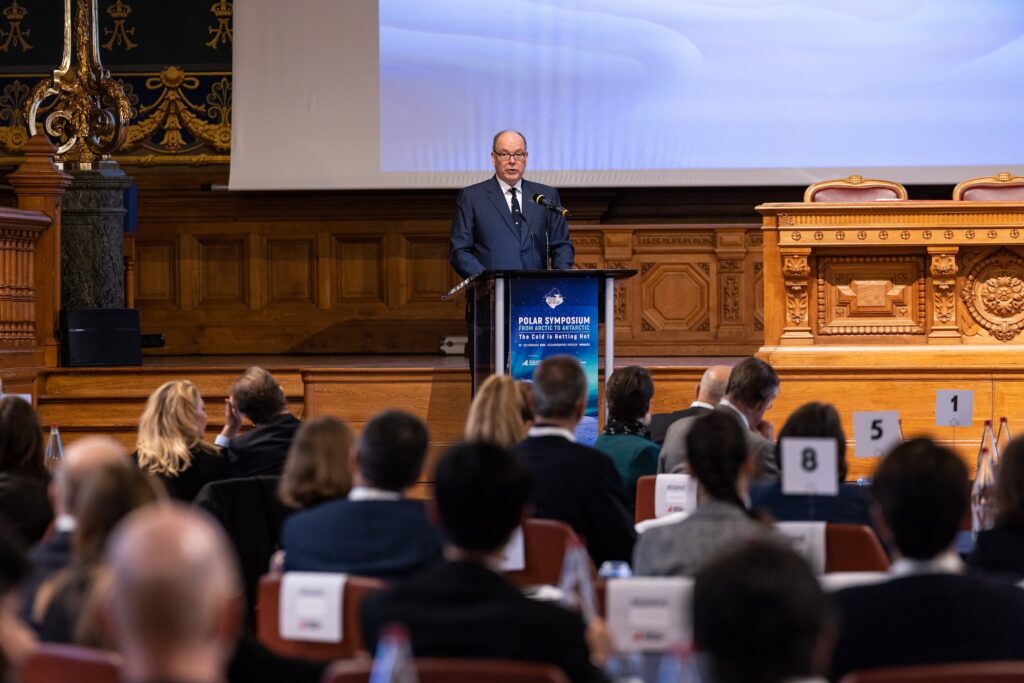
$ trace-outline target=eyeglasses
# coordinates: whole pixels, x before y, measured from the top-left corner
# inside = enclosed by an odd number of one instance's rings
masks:
[[[506,153],[508,152],[494,152],[497,158],[502,161],[507,161],[511,158],[513,158],[517,161],[521,161],[527,157],[528,153],[526,152]]]

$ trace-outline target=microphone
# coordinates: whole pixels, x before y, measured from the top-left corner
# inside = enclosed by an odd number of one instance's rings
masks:
[[[569,213],[568,209],[564,208],[553,201],[545,197],[543,194],[538,193],[533,195],[533,201],[537,204],[542,206],[556,213],[560,214],[564,217],[568,217]]]

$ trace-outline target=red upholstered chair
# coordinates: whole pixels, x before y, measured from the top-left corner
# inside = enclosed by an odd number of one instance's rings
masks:
[[[121,656],[115,653],[103,651],[72,645],[49,643],[40,643],[36,651],[27,662],[22,677],[23,683],[53,683],[67,681],[77,683],[120,683]]]
[[[489,683],[569,683],[568,679],[560,669],[549,665],[505,660],[420,658],[414,661],[420,683],[478,683],[482,681]],[[367,683],[373,662],[353,660],[335,662],[324,673],[321,683]]]
[[[634,517],[635,524],[656,517],[655,504],[655,488],[657,477],[656,475],[646,475],[638,478],[636,492],[636,503]]]
[[[523,587],[544,584],[558,585],[561,574],[564,555],[568,543],[577,538],[572,528],[563,522],[555,520],[532,518],[523,521],[525,556],[525,570],[506,572],[506,576],[515,586]]]
[[[1008,661],[1006,662],[975,662],[899,667],[852,672],[841,679],[839,683],[1024,683],[1024,661]]]
[[[282,656],[323,661],[354,656],[365,651],[359,619],[359,609],[363,598],[371,592],[383,589],[387,585],[381,580],[367,577],[349,576],[345,582],[342,612],[342,641],[338,643],[309,642],[284,639],[279,631],[281,575],[268,574],[260,578],[256,611],[256,629],[258,641],[275,653]]]
[[[905,187],[895,182],[875,179],[866,179],[858,175],[852,175],[847,178],[822,181],[811,185],[806,190],[804,196],[804,202],[868,202],[882,200],[906,200],[908,196]]]
[[[954,188],[952,198],[956,201],[1024,201],[1024,176],[1014,176],[1007,172],[1002,172],[995,176],[975,178],[963,181]]]
[[[888,570],[890,562],[878,538],[871,528],[863,525],[826,523],[825,553],[826,555],[825,572],[849,572],[882,571]]]

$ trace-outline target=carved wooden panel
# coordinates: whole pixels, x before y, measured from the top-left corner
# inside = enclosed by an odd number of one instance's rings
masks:
[[[385,273],[384,240],[379,238],[358,238],[335,235],[337,256],[335,274],[337,285],[335,300],[340,303],[349,300],[370,300],[384,303]]]
[[[178,273],[178,256],[177,241],[173,239],[164,240],[137,240],[135,249],[136,271],[136,300],[141,305],[147,303],[176,305],[178,301],[177,291]]]
[[[403,292],[402,303],[413,302],[437,304],[440,294],[455,286],[460,280],[449,264],[449,243],[447,237],[405,237],[409,256],[404,260],[403,277]]]
[[[926,306],[924,279],[924,258],[920,256],[863,256],[835,257],[824,256],[818,258],[818,335],[900,335],[925,334]]]
[[[711,306],[711,269],[709,259],[687,259],[681,263],[642,263],[641,287],[642,333],[666,330],[689,333],[710,331],[712,313]]]
[[[246,237],[219,237],[204,236],[197,237],[199,266],[199,278],[198,305],[231,303],[246,304],[248,299],[248,265],[247,242]]]
[[[300,303],[315,304],[317,270],[315,256],[315,241],[312,236],[299,238],[266,238],[266,253],[268,284],[268,304],[293,304]]]
[[[1023,340],[1019,336],[1024,327],[1024,257],[1015,249],[1002,247],[994,250],[970,253],[965,260],[960,298],[967,313],[964,334],[1000,343]]]

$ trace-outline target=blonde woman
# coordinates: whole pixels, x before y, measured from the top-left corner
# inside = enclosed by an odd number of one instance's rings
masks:
[[[493,375],[484,382],[473,399],[466,422],[465,437],[466,441],[485,441],[507,448],[511,447],[526,437],[527,426],[526,417],[529,413],[524,391],[520,388],[519,383],[507,376]]]
[[[163,384],[150,396],[140,419],[136,452],[133,456],[141,469],[162,481],[172,498],[190,503],[205,483],[233,477],[230,465],[217,448],[202,441],[208,421],[203,400],[196,386],[189,380],[175,380]]]

